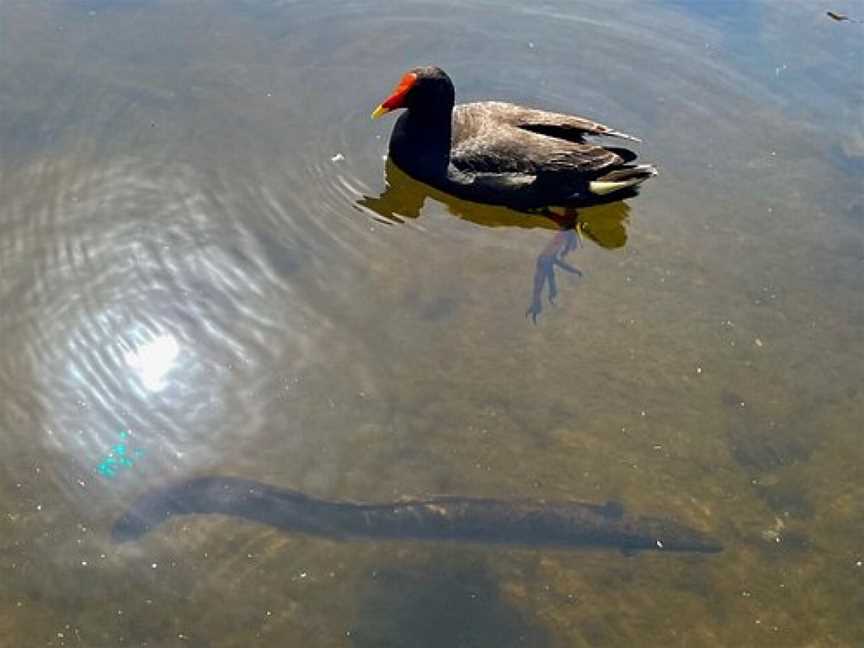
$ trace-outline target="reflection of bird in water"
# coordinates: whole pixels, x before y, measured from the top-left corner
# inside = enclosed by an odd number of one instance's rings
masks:
[[[626,228],[630,207],[621,200],[594,201],[594,205],[583,207],[570,207],[541,214],[520,212],[504,207],[471,202],[457,198],[413,179],[388,159],[385,166],[386,188],[379,196],[365,196],[357,203],[373,212],[384,223],[400,223],[418,217],[427,198],[443,203],[450,212],[459,217],[481,226],[558,230],[538,256],[534,276],[531,302],[526,312],[535,322],[542,309],[543,290],[548,284],[548,300],[553,303],[558,293],[555,272],[556,267],[580,277],[581,272],[564,259],[569,253],[580,246],[583,235],[606,249],[623,247],[627,239]]]

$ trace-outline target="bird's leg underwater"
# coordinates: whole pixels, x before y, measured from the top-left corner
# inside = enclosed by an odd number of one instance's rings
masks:
[[[548,293],[549,302],[553,303],[558,294],[555,272],[555,266],[578,276],[582,275],[581,271],[563,260],[569,252],[581,246],[581,238],[577,226],[560,230],[543,249],[537,258],[535,270],[531,303],[526,311],[526,317],[530,317],[535,324],[542,310],[542,296],[544,286],[548,283],[549,288]]]

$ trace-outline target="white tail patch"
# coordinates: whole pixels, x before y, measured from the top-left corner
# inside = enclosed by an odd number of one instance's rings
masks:
[[[638,185],[657,174],[656,168],[650,165],[639,165],[631,169],[614,171],[607,176],[608,180],[602,178],[589,182],[589,191],[594,194],[599,195],[604,195]]]
[[[648,178],[635,178],[624,181],[594,181],[590,182],[589,187],[590,192],[597,195],[604,195],[630,187],[637,185],[643,182]]]

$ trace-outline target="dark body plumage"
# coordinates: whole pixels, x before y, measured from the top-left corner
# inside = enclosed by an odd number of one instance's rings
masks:
[[[449,77],[437,66],[411,69],[417,81],[387,109],[406,108],[395,124],[390,140],[389,153],[394,163],[414,178],[459,197],[480,202],[510,206],[519,209],[540,209],[556,206],[576,206],[616,200],[632,194],[635,186],[657,173],[652,165],[631,165],[637,154],[623,148],[602,146],[584,141],[586,136],[607,136],[639,141],[633,137],[586,118],[544,111],[501,102],[481,102],[455,105],[455,91]]]

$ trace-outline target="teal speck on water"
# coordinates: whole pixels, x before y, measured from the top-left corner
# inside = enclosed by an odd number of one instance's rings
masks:
[[[99,474],[105,477],[115,477],[119,471],[130,468],[134,465],[136,460],[143,454],[143,450],[137,449],[133,451],[128,448],[127,441],[129,437],[129,432],[121,432],[119,436],[120,442],[113,445],[105,458],[98,464],[96,469]]]

